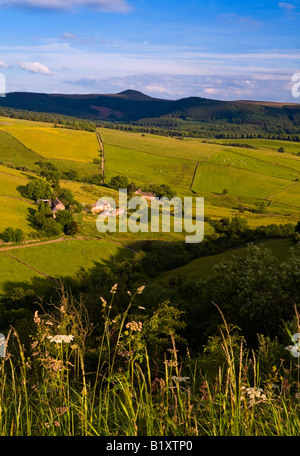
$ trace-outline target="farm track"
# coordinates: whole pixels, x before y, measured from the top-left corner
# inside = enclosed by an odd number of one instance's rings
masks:
[[[13,246],[1,247],[1,243],[0,246],[0,253],[5,252],[11,250],[28,248],[33,247],[55,243],[63,242],[69,240],[69,238],[64,237],[60,237],[62,238],[59,238],[47,241],[36,242],[32,243]],[[104,239],[95,238],[75,237],[77,238],[73,238],[73,240],[83,240],[87,241],[91,240],[98,241],[103,241],[112,243],[120,246],[134,253],[138,253],[136,252],[138,251],[126,245],[116,241]]]
[[[105,154],[104,145],[101,136],[97,131],[96,134],[101,150],[102,154],[101,155],[101,170],[103,177],[105,174]]]
[[[31,201],[26,199],[15,197],[8,196],[4,195],[0,195],[1,198],[6,198],[20,201],[25,202],[32,205],[34,205],[36,204]]]
[[[0,173],[7,175],[17,177],[12,174],[4,171],[0,171]],[[25,177],[17,176],[20,180],[21,179],[28,181],[27,180]]]

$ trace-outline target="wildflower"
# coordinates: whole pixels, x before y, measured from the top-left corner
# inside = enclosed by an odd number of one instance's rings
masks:
[[[34,314],[34,324],[35,322],[38,326],[40,324],[41,320],[39,316],[38,317],[38,312],[37,310]]]
[[[259,402],[264,401],[266,401],[267,398],[265,394],[264,393],[262,388],[258,388],[254,387],[253,388],[249,387],[247,388],[244,386],[241,388],[242,390],[241,400],[245,400],[245,394],[247,395],[250,401],[250,405],[254,405],[252,404],[255,403],[256,399],[259,399]]]
[[[142,294],[143,290],[144,292],[145,286],[142,286],[138,288],[137,291],[138,294]]]
[[[57,407],[56,410],[58,413],[58,414],[62,416],[63,415],[69,410],[69,407]]]
[[[116,283],[112,288],[110,292],[113,294],[115,294],[117,289],[118,284]]]
[[[186,382],[191,378],[189,377],[180,377],[172,376],[172,380],[180,382]]]
[[[139,306],[138,307],[139,309],[144,310],[145,310],[145,307]]]
[[[175,361],[170,360],[166,360],[165,363],[167,366],[172,367],[177,367],[178,365],[179,364]]]
[[[53,337],[51,336],[46,337],[49,339],[51,343],[53,342],[59,344],[63,343],[61,342],[70,343],[74,338],[74,336],[70,335],[57,335]]]
[[[101,297],[100,298],[100,299],[102,303],[103,307],[106,307],[107,303],[105,299]]]
[[[131,322],[130,322],[126,324],[126,328],[132,331],[141,332],[142,328],[142,322],[138,322],[138,323],[134,321],[133,321]]]
[[[133,296],[132,295],[130,291],[127,291],[127,293],[129,296]]]

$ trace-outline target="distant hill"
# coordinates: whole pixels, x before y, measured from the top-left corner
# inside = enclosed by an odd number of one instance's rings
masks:
[[[300,134],[300,104],[284,103],[277,103],[262,101],[221,101],[197,97],[190,97],[177,100],[169,100],[154,98],[134,90],[126,90],[116,94],[89,94],[77,95],[18,92],[8,93],[5,98],[0,98],[0,109],[5,107],[22,110],[44,113],[52,113],[97,121],[122,122],[120,123],[138,122],[148,119],[160,119],[165,118],[177,120],[207,123],[216,122],[220,124],[241,125],[252,125],[267,130],[281,131],[285,133]]]

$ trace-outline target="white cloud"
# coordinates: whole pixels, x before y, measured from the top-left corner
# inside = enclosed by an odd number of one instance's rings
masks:
[[[60,0],[0,0],[0,5],[7,7],[27,8],[40,9],[63,10],[71,10],[75,8],[81,8],[83,7],[96,10],[108,12],[119,12],[124,13],[128,12],[131,8],[126,0]]]
[[[10,65],[3,61],[0,61],[0,68],[9,68],[10,66]]]
[[[282,2],[278,3],[278,5],[279,7],[284,9],[288,11],[289,12],[297,8],[296,5],[289,3],[283,2]]]
[[[164,88],[164,87],[156,85],[148,85],[143,88],[148,92],[152,93],[165,94],[173,94],[173,92],[169,90]]]
[[[51,73],[49,69],[44,65],[38,62],[30,62],[26,61],[28,62],[19,62],[17,63],[20,68],[27,71],[34,73],[37,73],[45,75],[50,75]]]
[[[69,33],[68,34],[67,32],[62,35],[61,35],[60,39],[62,40],[71,41],[76,40],[78,39],[77,35]]]

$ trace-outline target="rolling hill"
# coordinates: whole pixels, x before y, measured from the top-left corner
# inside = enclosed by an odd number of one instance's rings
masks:
[[[287,133],[299,133],[300,119],[300,104],[239,101],[222,101],[197,97],[189,97],[176,100],[170,100],[153,98],[135,90],[128,90],[115,94],[99,94],[77,95],[18,92],[8,93],[5,97],[0,99],[0,108],[8,108],[45,113],[53,113],[98,121],[136,122],[145,119],[153,119],[166,118],[192,121],[205,123],[210,122],[224,123],[230,125],[250,125],[264,129],[283,131]]]

